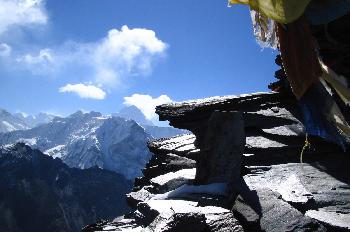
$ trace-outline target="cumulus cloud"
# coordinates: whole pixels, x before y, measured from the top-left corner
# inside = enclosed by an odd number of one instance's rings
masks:
[[[35,25],[46,24],[48,19],[44,6],[44,0],[0,0],[0,34],[6,31],[12,26],[26,26]]]
[[[84,98],[88,98],[93,99],[102,100],[105,98],[106,94],[103,90],[95,86],[91,85],[87,85],[80,83],[78,84],[67,84],[67,85],[60,88],[59,87],[59,92],[62,93],[69,92],[77,94],[79,97]]]
[[[156,98],[151,97],[153,96],[148,95],[136,94],[131,95],[133,96],[128,97],[124,97],[124,101],[123,104],[127,106],[133,105],[140,109],[147,119],[154,121],[158,121],[158,117],[155,112],[156,106],[172,102],[172,100],[166,95],[162,95]]]
[[[164,54],[168,45],[156,37],[156,33],[152,30],[140,28],[129,29],[127,26],[123,26],[121,30],[113,29],[109,31],[106,37],[95,43],[80,43],[70,42],[56,48],[44,49],[40,50],[37,54],[26,54],[16,59],[35,74],[64,76],[65,73],[59,73],[65,70],[68,74],[73,72],[78,66],[80,70],[85,70],[88,74],[83,82],[92,82],[100,86],[111,87],[116,86],[122,82],[127,77],[139,75],[148,75],[152,70],[152,65],[156,59]]]
[[[150,72],[151,68],[151,61],[153,56],[163,53],[166,48],[166,44],[157,38],[155,32],[151,30],[138,28],[130,29],[124,25],[121,30],[113,29],[109,31],[107,37],[102,40],[96,47],[92,55],[97,74],[96,77],[98,82],[105,84],[112,84],[120,78],[131,73],[141,73],[146,74]]]
[[[0,43],[0,57],[6,57],[10,56],[12,48],[7,44],[5,43]]]

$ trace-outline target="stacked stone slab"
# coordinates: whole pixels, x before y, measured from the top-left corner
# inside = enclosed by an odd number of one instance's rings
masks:
[[[316,138],[310,138],[311,148],[305,151],[302,164],[300,160],[300,153],[304,145],[305,135],[301,117],[296,102],[289,96],[282,93],[258,93],[249,95],[217,97],[158,106],[157,112],[161,120],[168,120],[174,127],[190,130],[193,134],[152,141],[148,146],[154,155],[143,171],[144,177],[137,179],[133,191],[128,196],[128,202],[136,211],[110,222],[100,222],[85,228],[85,231],[123,231],[131,228],[135,231],[190,231],[350,231],[350,175],[349,171],[350,157],[348,153],[344,153],[334,145]],[[226,195],[207,187],[219,182],[229,182],[232,187]],[[185,186],[193,190],[181,195],[171,194]],[[213,191],[199,192],[194,186],[200,186]],[[180,221],[189,221],[188,226]]]

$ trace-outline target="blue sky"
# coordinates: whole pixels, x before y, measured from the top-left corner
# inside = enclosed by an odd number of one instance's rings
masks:
[[[80,109],[89,111],[93,110],[108,114],[117,111],[126,105],[134,104],[144,111],[148,118],[154,117],[153,109],[156,104],[172,101],[181,101],[212,96],[267,91],[267,84],[273,80],[274,71],[278,68],[274,65],[275,51],[268,49],[262,50],[256,42],[252,32],[251,21],[248,8],[244,6],[227,7],[227,0],[181,0],[177,1],[155,0],[140,1],[129,0],[0,0],[0,107],[13,112],[19,111],[34,114],[40,111],[66,115]]]

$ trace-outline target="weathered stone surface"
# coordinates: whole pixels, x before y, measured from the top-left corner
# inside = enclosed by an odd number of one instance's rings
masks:
[[[150,224],[149,229],[159,228],[169,228],[169,225],[177,223],[174,221],[179,214],[181,218],[186,218],[186,215],[190,221],[192,216],[194,217],[192,222],[193,224],[196,220],[198,224],[198,228],[205,228],[202,220],[204,215],[207,231],[243,231],[243,230],[238,221],[234,217],[232,213],[228,210],[223,208],[211,206],[202,207],[198,206],[197,202],[188,201],[180,200],[151,200],[146,203],[139,204],[138,207],[142,206],[144,208],[139,212],[147,213],[151,212],[153,216],[157,214],[153,212],[158,213],[153,222]],[[164,231],[162,230],[154,230],[157,231]],[[203,231],[201,230],[194,230],[197,231]],[[179,224],[180,226],[184,224]]]
[[[311,210],[307,211],[305,215],[309,217],[323,222],[327,225],[335,230],[341,231],[350,230],[350,215],[349,213],[345,214],[327,210],[320,208],[322,209],[316,210]]]
[[[238,218],[244,226],[244,229],[248,231],[313,231],[327,231],[320,223],[307,217],[280,198],[278,194],[268,189],[260,188],[255,190],[258,199],[257,203],[259,204],[252,207],[251,203],[248,203],[249,201],[244,200],[245,196],[238,197],[234,205],[233,210],[238,216]]]
[[[150,199],[155,195],[151,193],[146,189],[148,187],[144,187],[137,191],[133,191],[127,194],[127,202],[129,206],[135,209],[138,203],[146,201]]]
[[[329,163],[328,166],[320,166],[319,162],[313,162],[309,164],[292,163],[277,165],[273,165],[264,169],[260,167],[251,167],[251,174],[246,175],[244,178],[248,186],[252,189],[268,188],[280,194],[283,199],[302,211],[312,208],[316,208],[328,206],[333,206],[339,213],[350,213],[350,187],[349,183],[350,176],[347,181],[346,179],[339,180],[333,177],[331,173],[327,173],[327,167],[330,171],[335,164]],[[342,178],[340,175],[336,178]]]
[[[195,167],[194,169],[183,169],[176,172],[170,172],[166,174],[153,178],[150,181],[155,187],[157,189],[157,193],[162,193],[167,192],[173,190],[182,185],[194,180],[196,172],[196,171]]]
[[[128,199],[132,201],[137,210],[129,215],[130,225],[135,226],[136,232],[142,224],[142,231],[199,231],[206,226],[205,231],[243,231],[242,225],[246,231],[349,231],[350,199],[350,177],[349,173],[350,157],[348,153],[344,154],[333,145],[315,137],[308,138],[312,146],[304,152],[303,158],[304,164],[300,163],[300,153],[305,141],[304,127],[295,101],[288,96],[278,93],[260,93],[251,95],[218,97],[160,106],[157,111],[162,119],[169,120],[172,125],[191,130],[193,134],[157,140],[149,144],[150,150],[155,154],[143,171],[145,176],[135,181],[134,192],[128,195]],[[229,179],[232,175],[231,171],[237,171],[232,164],[227,151],[234,147],[235,135],[229,133],[236,130],[233,125],[236,119],[225,125],[230,119],[217,117],[217,124],[209,121],[214,111],[241,111],[246,139],[246,143],[241,160],[244,167],[234,175],[240,178],[234,186],[239,196],[227,198],[227,184],[217,183],[206,185],[195,185],[188,183],[192,178],[182,178],[180,174],[182,169],[193,169],[195,164],[204,174],[202,178],[204,183],[210,183],[210,176],[215,176],[216,180]],[[114,226],[111,221],[100,225],[100,230]],[[120,226],[116,226],[115,231],[127,231]],[[187,227],[183,227],[181,221],[190,221]],[[205,216],[205,225],[202,221]]]
[[[220,182],[227,183],[235,183],[240,174],[243,151],[245,143],[244,123],[240,112],[226,112],[214,111],[208,122],[208,127],[203,141],[199,142],[201,151],[201,155],[198,161],[197,170],[195,181],[199,184],[204,184]]]
[[[186,157],[189,152],[196,150],[196,147],[194,146],[195,136],[192,134],[188,134],[186,135],[182,135],[163,139],[155,140],[149,143],[148,146],[151,152],[159,154],[168,154],[170,153],[175,154],[179,156]]]
[[[343,229],[347,229],[348,224],[346,223],[347,215],[350,215],[350,176],[346,177],[345,173],[342,174],[340,170],[349,163],[348,158],[341,155],[332,154],[334,161],[321,165],[319,161],[308,164],[292,163],[286,164],[274,165],[267,167],[249,167],[252,172],[244,177],[245,180],[250,189],[258,192],[259,201],[262,207],[262,213],[263,217],[260,220],[271,216],[270,215],[264,216],[264,207],[270,207],[267,203],[283,205],[283,201],[290,203],[282,207],[289,208],[303,212],[307,212],[306,215],[315,219],[320,224],[326,225],[328,229],[334,230]],[[236,212],[245,212],[248,224],[255,224],[258,217],[257,214],[246,206],[242,208],[242,206],[238,199]],[[334,174],[335,168],[339,168],[338,174]],[[273,203],[273,196],[278,196],[274,201],[278,203]],[[265,197],[267,202],[263,208]],[[270,195],[270,199],[265,195]],[[333,222],[330,218],[334,218]]]
[[[146,178],[152,178],[165,174],[169,172],[174,172],[178,171],[182,169],[190,169],[195,168],[195,164],[196,164],[194,160],[183,157],[170,153],[169,154],[165,154],[160,156],[154,156],[149,162],[143,172]]]
[[[198,213],[176,213],[169,218],[165,218],[161,216],[159,216],[144,230],[147,231],[152,231],[157,232],[155,231],[170,232],[179,232],[177,231],[186,232],[201,232],[208,231],[208,227],[206,223],[206,219],[204,214]]]
[[[144,229],[139,225],[138,225],[134,219],[128,219],[123,217],[121,218],[117,218],[110,222],[106,221],[101,221],[87,226],[82,229],[82,232],[104,231],[127,231],[140,232]]]

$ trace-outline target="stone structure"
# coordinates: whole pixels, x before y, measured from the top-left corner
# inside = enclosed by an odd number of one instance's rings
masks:
[[[260,93],[248,95],[219,97],[158,106],[157,112],[162,120],[169,120],[170,124],[178,128],[191,130],[192,134],[157,140],[150,143],[149,148],[155,154],[143,171],[144,176],[135,180],[133,192],[128,195],[128,202],[136,211],[110,222],[104,221],[86,227],[84,231],[121,231],[129,229],[136,231],[174,231],[185,230],[182,223],[178,223],[178,219],[191,221],[188,228],[196,228],[201,231],[350,231],[350,177],[349,172],[350,156],[334,145],[313,137],[309,138],[312,147],[304,152],[303,163],[300,163],[300,153],[305,141],[304,127],[295,101],[290,95],[282,93]],[[234,179],[240,168],[239,162],[242,166],[238,182],[233,184],[239,195],[230,199],[216,182]],[[240,150],[243,143],[245,133],[245,147]],[[239,153],[243,151],[241,162]],[[194,176],[194,168],[198,169]]]

